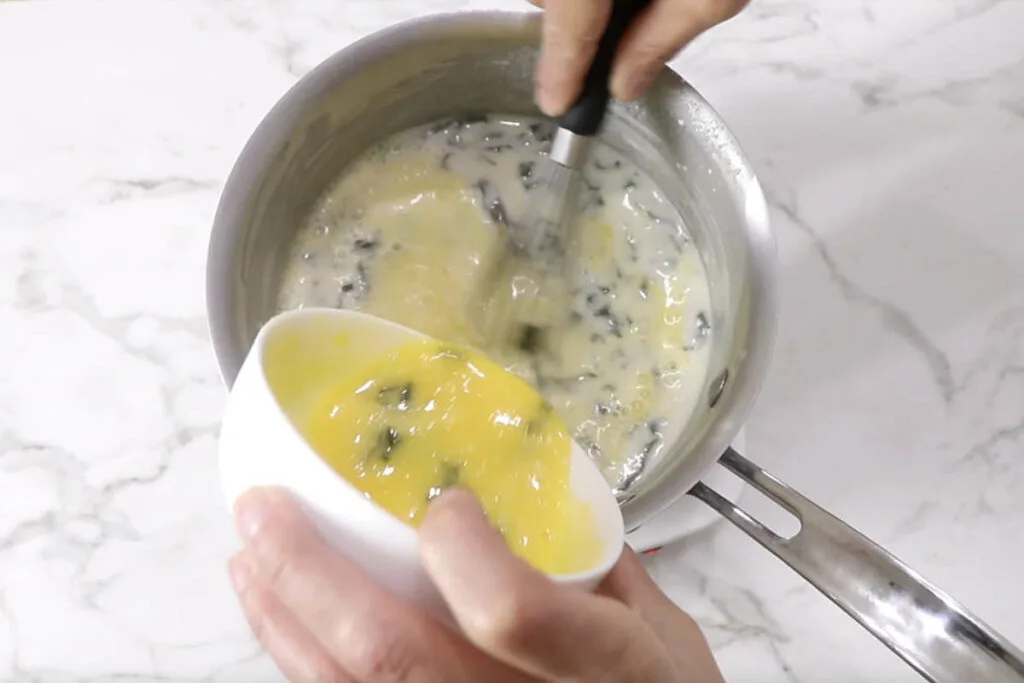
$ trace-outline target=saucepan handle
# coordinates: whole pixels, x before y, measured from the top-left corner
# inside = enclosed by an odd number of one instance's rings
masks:
[[[1024,653],[877,544],[730,448],[722,456],[719,463],[797,517],[802,526],[791,538],[779,536],[703,483],[695,485],[688,493],[710,506],[796,571],[932,683],[1024,683]]]

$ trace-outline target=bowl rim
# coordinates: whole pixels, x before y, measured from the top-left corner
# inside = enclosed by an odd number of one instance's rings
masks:
[[[382,534],[391,540],[391,545],[406,555],[418,557],[416,529],[391,513],[375,501],[365,496],[357,486],[335,471],[313,447],[286,409],[268,374],[268,350],[272,345],[272,338],[305,319],[344,318],[363,318],[377,325],[394,329],[396,333],[407,337],[410,342],[414,340],[434,340],[430,336],[399,324],[364,312],[323,307],[308,307],[278,313],[262,327],[251,348],[259,383],[251,386],[262,387],[282,419],[290,440],[303,445],[305,457],[313,461],[307,465],[320,476],[331,479],[345,491],[347,499],[372,512],[374,525],[378,525]],[[602,524],[603,510],[597,509],[597,504],[584,502],[591,510],[603,551],[589,568],[568,573],[544,573],[551,581],[572,585],[589,585],[603,579],[611,570],[621,555],[625,538],[625,531],[621,511],[614,504],[614,496],[608,490],[608,496],[617,512],[614,525]],[[571,457],[571,463],[578,459],[592,470],[584,476],[591,481],[603,480],[603,476],[575,441],[570,439],[574,448]]]

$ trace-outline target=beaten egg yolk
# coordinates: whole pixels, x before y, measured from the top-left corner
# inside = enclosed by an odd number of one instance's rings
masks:
[[[600,545],[589,507],[573,497],[570,486],[571,439],[566,424],[529,384],[477,353],[431,340],[408,343],[333,384],[314,408],[303,431],[312,448],[337,472],[389,513],[417,528],[431,501],[452,486],[467,489],[477,496],[491,524],[502,534],[510,548],[534,567],[549,574],[568,574],[587,570],[599,559]]]

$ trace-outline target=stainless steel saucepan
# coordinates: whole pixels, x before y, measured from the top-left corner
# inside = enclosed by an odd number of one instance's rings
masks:
[[[775,246],[762,190],[740,148],[716,113],[692,87],[666,68],[648,95],[635,105],[613,107],[601,138],[625,153],[650,174],[681,212],[709,273],[713,307],[711,365],[701,403],[679,439],[650,464],[620,502],[628,529],[636,528],[686,493],[705,502],[807,579],[926,678],[941,683],[1024,682],[1023,653],[877,545],[728,447],[754,403],[769,362],[776,318]],[[217,358],[226,383],[230,386],[260,326],[275,313],[276,293],[290,240],[311,205],[352,160],[373,143],[406,128],[448,117],[484,113],[533,114],[532,82],[539,32],[536,14],[485,12],[428,17],[387,29],[343,49],[300,80],[270,112],[252,136],[229,177],[216,215],[208,256],[207,289],[209,321]],[[790,538],[781,538],[699,480],[717,461],[801,520],[801,530]]]

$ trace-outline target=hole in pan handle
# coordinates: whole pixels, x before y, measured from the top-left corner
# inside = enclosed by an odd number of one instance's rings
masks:
[[[932,683],[1024,683],[1024,653],[879,545],[730,448],[721,456],[719,463],[799,519],[801,529],[790,538],[783,538],[709,487],[699,482],[687,493],[704,502],[793,569]]]

